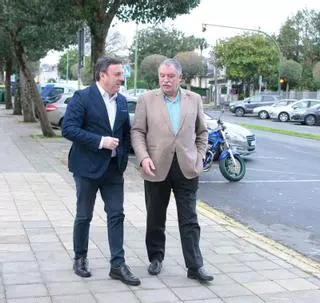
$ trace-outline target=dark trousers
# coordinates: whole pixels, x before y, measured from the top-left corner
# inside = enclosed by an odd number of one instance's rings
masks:
[[[79,258],[83,256],[87,256],[90,224],[92,218],[97,191],[100,190],[101,195],[104,202],[104,209],[107,215],[108,240],[111,256],[111,267],[117,267],[124,263],[123,234],[123,224],[124,220],[123,205],[124,194],[123,193],[123,175],[119,171],[117,164],[115,157],[110,163],[107,171],[101,179],[91,179],[74,175],[76,185],[77,199],[77,205],[76,216],[74,224],[73,241],[75,259]]]
[[[170,197],[171,190],[173,191],[176,202],[180,235],[185,263],[187,268],[197,269],[203,266],[203,261],[201,252],[199,247],[200,231],[196,211],[196,194],[198,187],[198,177],[191,179],[186,179],[181,172],[176,156],[175,156],[167,177],[163,182],[155,182],[145,181],[145,194],[147,214],[147,219],[146,242],[148,257],[150,262],[155,259],[163,260],[165,255],[165,232],[166,212]]]

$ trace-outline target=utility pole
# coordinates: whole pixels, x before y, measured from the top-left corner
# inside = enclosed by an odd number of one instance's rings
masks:
[[[135,50],[134,67],[134,95],[136,96],[137,83],[138,67],[138,42],[139,38],[138,23],[136,23],[136,33],[135,46]]]
[[[69,51],[67,51],[67,56],[66,71],[66,83],[68,83],[69,75]]]

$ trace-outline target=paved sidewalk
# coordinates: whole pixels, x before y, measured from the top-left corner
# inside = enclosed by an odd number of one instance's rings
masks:
[[[89,257],[93,276],[88,279],[81,279],[72,272],[72,228],[75,211],[75,192],[72,178],[65,165],[69,144],[64,138],[42,139],[39,124],[27,124],[20,122],[22,117],[14,117],[0,105],[0,284],[0,303],[74,303],[108,302],[127,303],[176,303],[180,302],[197,303],[280,303],[284,302],[307,303],[320,303],[320,265],[288,249],[251,231],[200,202],[199,203],[199,218],[202,229],[201,245],[207,271],[214,274],[215,279],[211,284],[202,285],[195,281],[187,278],[182,255],[174,203],[170,203],[167,221],[167,249],[163,271],[158,277],[150,276],[146,271],[148,263],[144,242],[145,222],[145,212],[142,181],[138,175],[132,158],[126,171],[125,186],[125,240],[126,260],[132,269],[142,280],[141,286],[130,287],[109,278],[109,253],[106,240],[106,220],[101,199],[97,200],[92,226],[89,248]]]

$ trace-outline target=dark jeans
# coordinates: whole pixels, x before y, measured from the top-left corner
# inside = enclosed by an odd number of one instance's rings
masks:
[[[123,224],[124,220],[123,205],[124,194],[123,193],[123,175],[119,171],[115,157],[110,163],[107,171],[103,177],[99,179],[91,179],[78,176],[74,176],[77,194],[77,207],[76,216],[74,224],[73,243],[74,247],[75,259],[79,258],[83,256],[87,256],[90,224],[92,218],[97,191],[100,190],[101,195],[104,202],[104,209],[107,215],[108,238],[111,257],[111,267],[117,267],[124,263],[123,234]]]
[[[145,181],[145,193],[147,213],[147,219],[146,242],[147,250],[149,261],[156,259],[163,260],[165,255],[165,232],[166,212],[170,197],[171,189],[172,189],[175,197],[177,208],[179,228],[184,259],[187,268],[197,269],[203,266],[203,258],[199,247],[200,231],[196,211],[196,194],[198,187],[198,177],[191,179],[186,179],[181,172],[176,156],[175,156],[167,177],[163,182],[155,182]]]

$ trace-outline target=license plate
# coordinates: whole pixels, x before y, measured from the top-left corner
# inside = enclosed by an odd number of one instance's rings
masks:
[[[251,146],[255,146],[256,145],[256,141],[250,141],[249,144]]]

